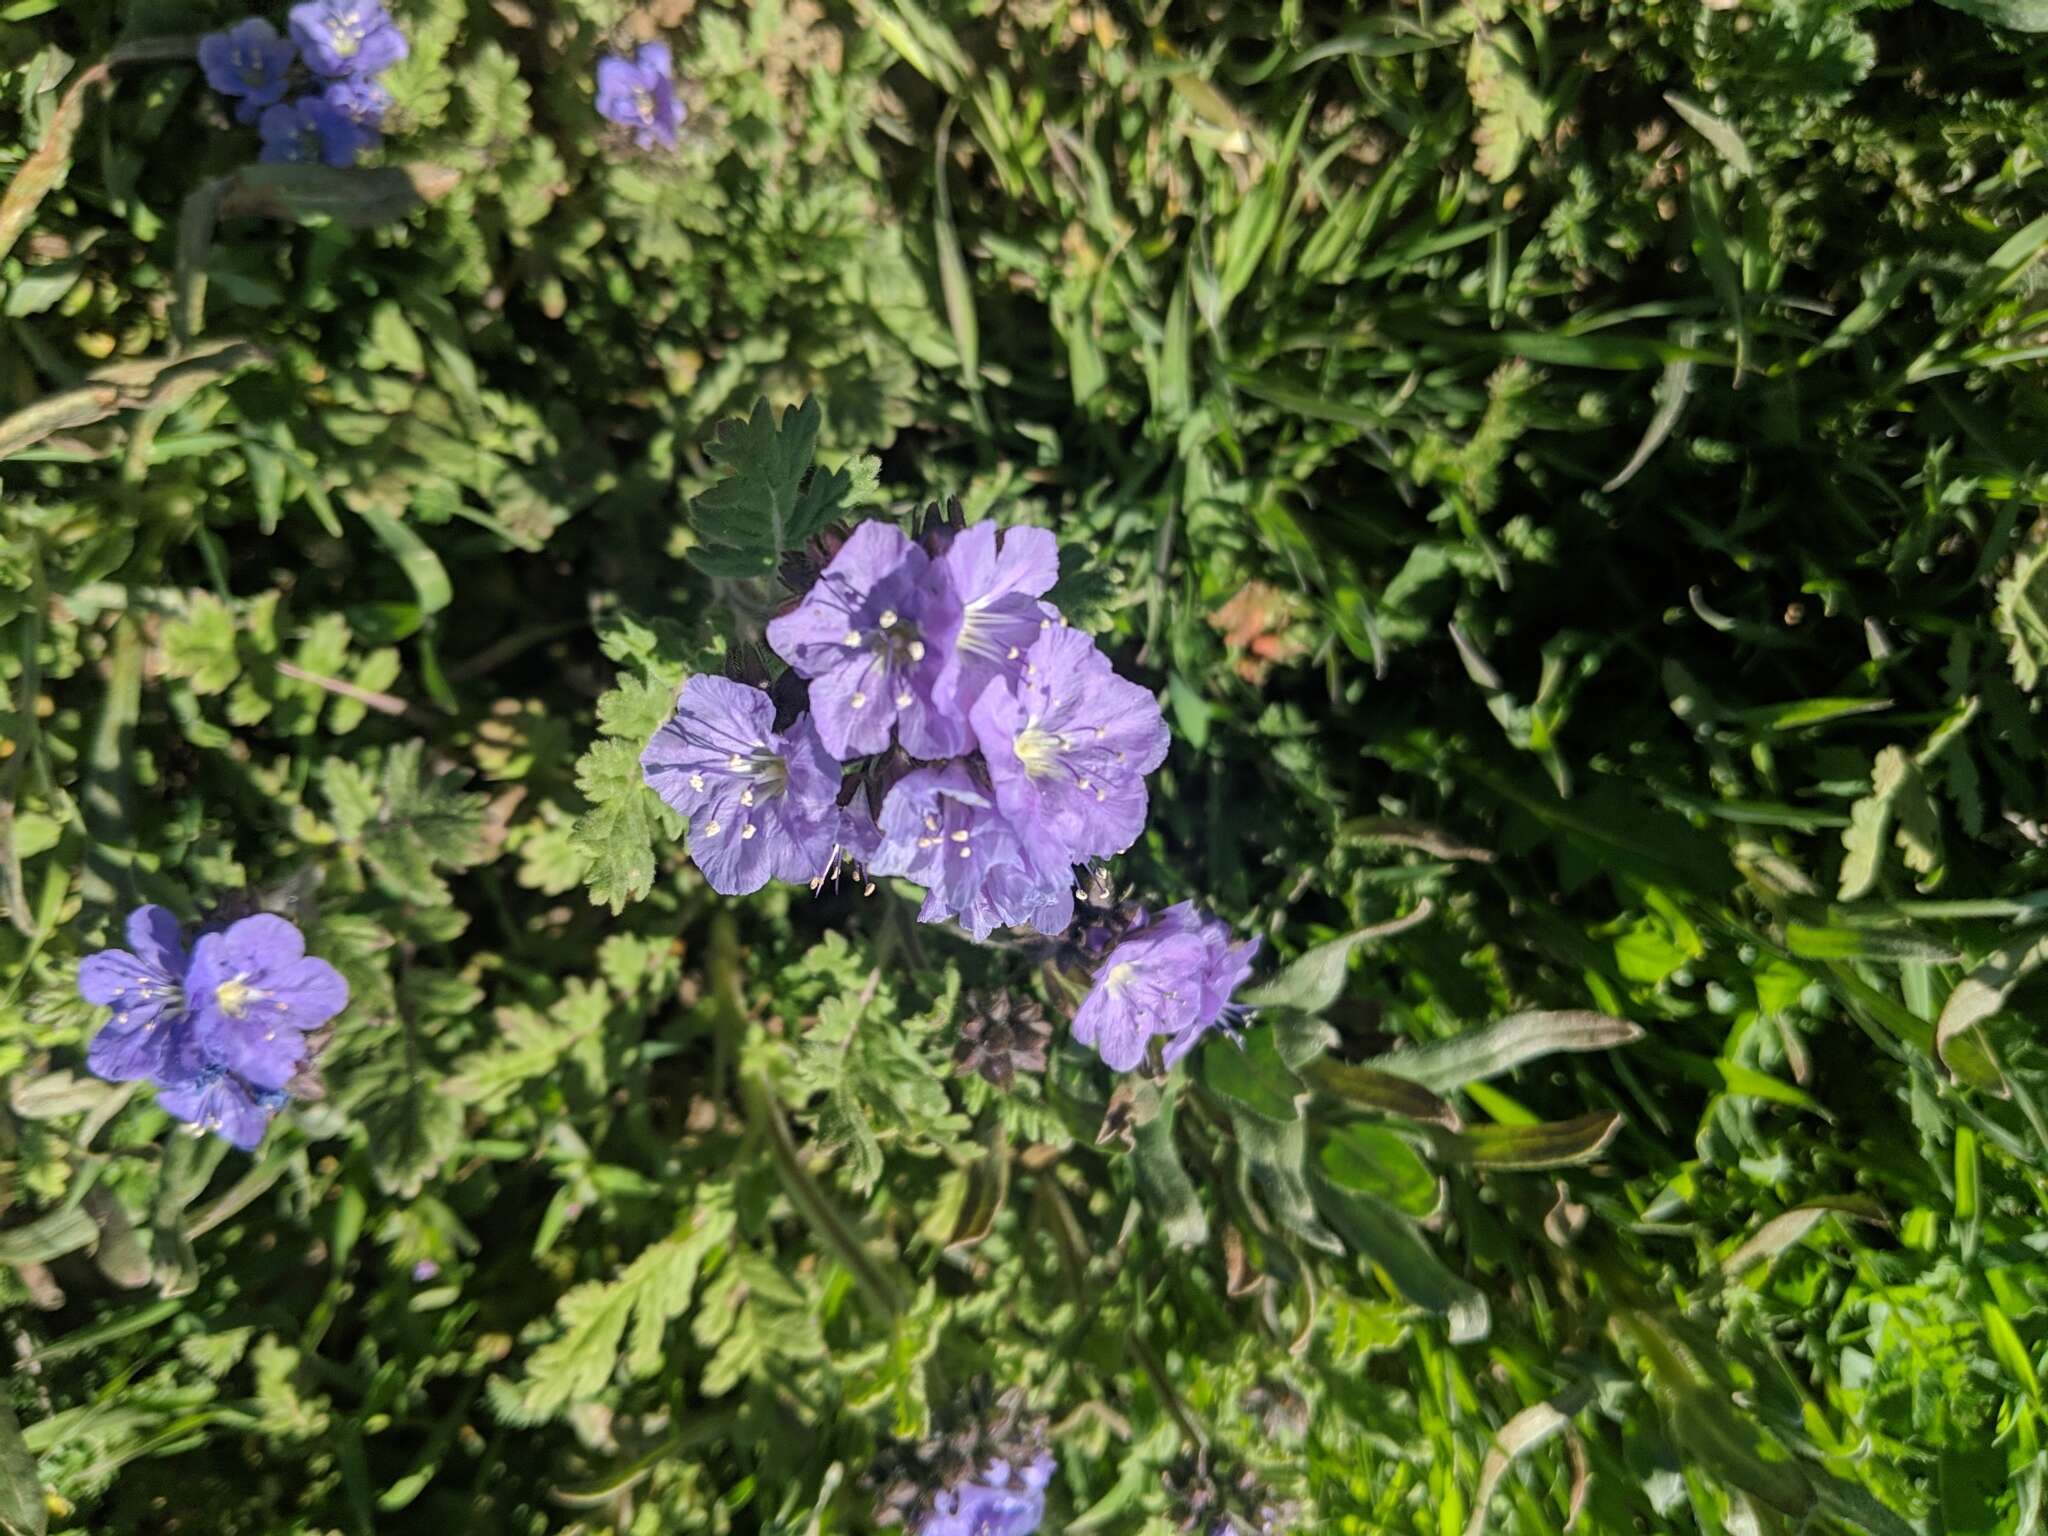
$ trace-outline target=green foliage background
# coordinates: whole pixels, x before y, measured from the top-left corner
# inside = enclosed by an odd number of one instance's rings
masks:
[[[1057,1422],[1053,1531],[1170,1530],[1161,1474],[1196,1438],[1313,1506],[1324,1531],[2029,1531],[2041,1518],[2048,1063],[2035,984],[2048,891],[2040,674],[2048,661],[2048,341],[2048,16],[2013,3],[1091,4],[1030,0],[394,4],[412,39],[382,173],[267,180],[175,42],[242,13],[183,0],[0,3],[0,1062],[0,1286],[12,1365],[0,1427],[0,1530],[265,1532],[855,1530],[875,1444],[945,1426],[971,1381],[1024,1385]],[[1244,1057],[1213,1049],[1097,1144],[1113,1083],[1077,1050],[1013,1094],[945,1075],[964,985],[1035,985],[1024,957],[915,928],[900,892],[712,896],[633,763],[679,678],[756,635],[776,600],[743,536],[701,543],[683,509],[720,479],[719,420],[809,396],[824,405],[818,456],[848,504],[936,498],[1059,533],[1065,606],[1167,701],[1176,736],[1147,838],[1117,869],[1152,900],[1198,897],[1286,957],[1387,924],[1292,974]],[[253,1159],[177,1134],[147,1099],[86,1079],[73,968],[140,898],[199,913],[250,899],[291,904],[357,997],[326,1063],[330,1098],[291,1112]],[[692,121],[673,159],[617,153],[588,105],[596,52],[656,32],[674,40]],[[110,94],[73,83],[111,55]]]

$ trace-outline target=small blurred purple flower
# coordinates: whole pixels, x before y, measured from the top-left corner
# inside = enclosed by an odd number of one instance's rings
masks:
[[[1060,932],[1073,920],[1074,900],[1070,869],[1063,863],[1042,864],[961,763],[916,769],[889,790],[879,822],[883,842],[868,864],[873,874],[904,875],[927,889],[919,920],[933,923],[956,917],[978,941],[1000,927],[1028,925],[1047,935]]]
[[[1021,1469],[1013,1469],[1007,1461],[991,1461],[974,1480],[937,1494],[932,1511],[919,1526],[915,1536],[1032,1536],[1041,1526],[1045,1510],[1044,1490],[1056,1465],[1050,1454],[1042,1454]]]
[[[326,961],[305,955],[303,936],[295,925],[276,915],[261,914],[238,921],[221,933],[203,935],[195,945],[185,984],[199,1039],[209,1058],[258,1089],[284,1090],[308,1054],[307,1035],[327,1024],[346,1007],[350,995],[345,981]]]
[[[378,130],[391,104],[390,93],[377,80],[366,78],[345,78],[330,82],[322,93],[322,101],[350,122],[370,130]]]
[[[971,718],[1000,805],[1029,844],[1062,848],[1070,864],[1124,852],[1143,831],[1148,801],[1144,778],[1165,759],[1170,737],[1157,702],[1149,691],[1120,677],[1089,636],[1062,626],[1047,630],[1031,643],[1021,675],[1015,681],[993,680],[974,705]]]
[[[125,922],[129,950],[110,948],[85,957],[79,964],[77,986],[85,1001],[114,1009],[112,1020],[91,1040],[87,1063],[94,1074],[112,1082],[162,1078],[196,1054],[184,980],[188,961],[176,918],[161,906],[145,905],[134,910]]]
[[[665,43],[655,42],[642,45],[632,56],[606,55],[597,64],[595,104],[600,116],[629,130],[637,146],[644,150],[675,148],[687,111],[675,90],[671,52]]]
[[[424,1284],[438,1277],[442,1271],[438,1263],[431,1259],[421,1259],[411,1268],[411,1278],[416,1283]]]
[[[380,139],[375,131],[354,120],[320,97],[304,97],[265,109],[258,126],[262,141],[259,161],[274,164],[322,164],[337,168],[350,167],[364,150],[374,148]]]
[[[690,818],[689,852],[715,891],[728,895],[751,894],[773,878],[810,883],[830,870],[841,827],[839,765],[829,755],[809,717],[800,715],[787,732],[773,731],[774,703],[764,689],[701,673],[685,682],[675,715],[655,732],[640,759],[645,780],[670,807]]]
[[[1233,1035],[1246,1010],[1230,1001],[1232,992],[1248,977],[1260,940],[1233,943],[1226,923],[1200,915],[1189,902],[1162,911],[1115,946],[1102,962],[1093,987],[1074,1017],[1074,1038],[1092,1047],[1112,1070],[1128,1072],[1142,1063],[1150,1040],[1163,1039],[1165,1064],[1176,1065],[1212,1027]]]
[[[965,716],[992,681],[1023,676],[1028,652],[1043,631],[1060,622],[1058,611],[1040,600],[1058,579],[1058,552],[1052,533],[1036,527],[1015,527],[999,534],[994,524],[985,521],[952,534],[932,569],[951,594],[946,610],[960,614],[955,628],[950,633],[933,633],[926,638],[947,653],[937,693],[954,715]]]
[[[202,37],[197,48],[198,61],[209,86],[224,97],[236,98],[235,115],[238,122],[254,123],[264,108],[281,100],[287,88],[289,71],[297,56],[294,46],[263,19],[249,18],[226,30]]]
[[[942,707],[934,695],[948,659],[946,651],[926,636],[951,634],[958,626],[958,604],[946,582],[933,580],[929,557],[892,524],[869,520],[854,529],[795,609],[769,622],[766,636],[777,653],[812,683],[809,701],[826,749],[842,762],[886,749],[893,726],[905,751],[916,759],[936,760],[966,751],[972,742],[965,717]]]
[[[409,48],[405,37],[379,0],[308,0],[288,11],[288,27],[311,69],[318,75],[334,78],[374,76],[407,57]]]

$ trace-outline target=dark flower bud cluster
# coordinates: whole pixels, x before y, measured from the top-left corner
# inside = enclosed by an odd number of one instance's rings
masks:
[[[1052,1029],[1042,1006],[1033,998],[1007,991],[988,993],[970,993],[965,1000],[965,1015],[954,1050],[955,1067],[960,1074],[976,1073],[998,1088],[1008,1088],[1017,1076],[1044,1072]]]
[[[314,163],[346,168],[377,145],[391,98],[378,77],[409,54],[406,38],[379,0],[308,0],[288,12],[288,36],[281,36],[265,19],[251,18],[200,40],[197,57],[208,85],[234,102],[237,122],[257,124],[263,145],[258,159],[266,163]]]
[[[1300,1528],[1302,1511],[1296,1502],[1274,1496],[1258,1473],[1248,1468],[1225,1468],[1202,1451],[1167,1469],[1161,1476],[1170,1501],[1169,1517],[1175,1520],[1175,1529],[1190,1536],[1289,1536]]]
[[[79,965],[78,988],[85,1001],[113,1009],[112,1017],[89,1044],[88,1066],[106,1081],[146,1081],[156,1086],[158,1103],[171,1114],[247,1150],[259,1144],[271,1118],[291,1099],[320,1096],[316,1059],[331,1034],[330,1023],[348,1005],[348,985],[329,963],[307,955],[299,927],[275,914],[261,913],[202,929],[188,950],[177,918],[163,907],[144,905],[130,914],[126,924],[127,949],[109,948],[88,956]]]

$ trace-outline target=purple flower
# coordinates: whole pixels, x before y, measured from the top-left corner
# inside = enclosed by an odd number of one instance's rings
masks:
[[[1022,677],[1027,653],[1043,631],[1060,621],[1056,610],[1039,600],[1058,580],[1058,553],[1053,535],[1045,529],[1021,527],[999,534],[993,524],[985,522],[957,532],[934,564],[934,572],[946,585],[960,617],[951,633],[928,636],[948,652],[938,691],[955,714],[964,716],[994,679]]]
[[[655,42],[642,45],[630,58],[607,54],[597,65],[596,109],[603,118],[630,130],[635,143],[643,150],[674,148],[687,112],[675,90],[671,54],[666,43]]]
[[[1072,864],[1125,851],[1144,829],[1148,798],[1143,777],[1164,761],[1170,737],[1157,702],[1149,691],[1120,677],[1088,636],[1062,626],[1047,630],[1031,643],[1020,678],[992,681],[975,704],[970,718],[1000,805],[1029,844],[1058,846]]]
[[[759,890],[771,877],[809,883],[830,869],[840,830],[840,772],[808,716],[800,716],[787,733],[773,731],[774,704],[765,690],[701,673],[685,682],[675,715],[656,732],[640,758],[646,781],[669,806],[691,819],[689,852],[715,891],[731,896]]]
[[[391,104],[389,92],[376,80],[367,78],[345,78],[330,82],[322,93],[321,100],[345,119],[366,129],[375,130],[380,126]]]
[[[289,1099],[281,1089],[260,1088],[215,1059],[184,1080],[158,1088],[157,1103],[177,1118],[206,1131],[213,1131],[241,1150],[253,1150],[261,1141],[271,1118]]]
[[[258,126],[262,141],[259,161],[277,164],[322,164],[343,169],[353,164],[360,153],[378,144],[378,134],[319,97],[304,97],[265,109]]]
[[[812,683],[809,701],[827,750],[842,761],[883,751],[894,728],[905,751],[917,759],[945,759],[967,750],[972,741],[963,715],[941,708],[935,696],[949,656],[926,635],[951,635],[959,625],[958,604],[947,583],[933,579],[929,557],[893,525],[871,520],[855,528],[796,608],[766,626],[771,647]]]
[[[129,950],[106,948],[80,961],[77,984],[81,996],[90,1003],[113,1008],[114,1016],[88,1046],[88,1066],[95,1075],[112,1082],[163,1078],[196,1053],[185,987],[187,959],[176,918],[161,906],[145,905],[132,912],[125,923]]]
[[[405,37],[379,0],[309,0],[290,9],[287,26],[314,73],[333,78],[374,76],[407,57],[409,50]]]
[[[1074,1038],[1092,1047],[1112,1070],[1129,1071],[1140,1065],[1154,1036],[1165,1041],[1164,1060],[1169,1067],[1184,1057],[1210,1029],[1220,1027],[1229,1034],[1245,1012],[1229,998],[1249,975],[1260,940],[1232,943],[1228,925],[1198,913],[1190,903],[1181,903],[1160,913],[1124,938],[1103,960],[1091,990],[1074,1017]]]
[[[264,108],[281,100],[287,88],[287,77],[297,53],[291,42],[279,36],[269,22],[252,17],[227,30],[203,36],[197,47],[198,60],[209,86],[223,96],[238,98],[234,114],[241,123],[253,123]]]
[[[880,815],[881,845],[868,864],[874,874],[905,875],[927,889],[919,920],[935,923],[954,916],[979,940],[999,927],[1027,924],[1046,934],[1061,932],[1072,920],[1074,899],[1069,867],[1060,861],[1044,862],[1028,847],[986,793],[976,785],[963,763],[916,769],[891,788]]]
[[[283,1090],[310,1052],[306,1035],[323,1027],[347,1006],[348,984],[326,961],[305,955],[303,935],[291,922],[272,914],[259,914],[234,923],[223,932],[203,935],[195,945],[184,983],[206,1057],[256,1089]],[[232,1097],[236,1089],[210,1084],[220,1094]],[[228,1121],[234,1113],[216,1101],[215,1107]]]
[[[256,1146],[311,1051],[309,1035],[325,1026],[348,1002],[348,986],[327,962],[307,957],[299,930],[285,919],[263,913],[202,934],[187,954],[176,919],[162,907],[143,906],[127,922],[128,951],[108,949],[84,958],[79,967],[79,991],[86,1000],[115,1008],[113,1020],[92,1040],[87,1059],[95,1074],[113,1081],[146,1079],[156,1084],[158,1103],[174,1116],[223,1136],[245,1150]]]
[[[1050,1454],[1042,1454],[1020,1469],[1013,1469],[1007,1461],[997,1460],[988,1464],[975,1480],[938,1493],[932,1512],[920,1525],[914,1536],[1033,1536],[1044,1519],[1045,1489],[1056,1464]]]

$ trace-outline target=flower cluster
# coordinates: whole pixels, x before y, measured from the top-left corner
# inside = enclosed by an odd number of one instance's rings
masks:
[[[890,1442],[883,1446],[863,1480],[876,1492],[875,1523],[885,1529],[903,1528],[910,1536],[1034,1536],[1045,1518],[1046,1491],[1057,1465],[1046,1447],[1047,1425],[1043,1416],[1026,1412],[1021,1392],[1013,1390],[988,1403],[985,1385],[978,1385],[968,1395],[982,1400],[961,1414],[962,1428],[918,1443]]]
[[[1074,919],[1074,868],[1124,851],[1144,828],[1147,776],[1165,758],[1169,733],[1153,694],[1117,675],[1107,657],[1043,598],[1059,576],[1055,540],[1044,529],[940,526],[915,542],[891,524],[872,520],[835,539],[793,609],[768,623],[767,641],[805,684],[805,710],[777,732],[775,701],[760,687],[695,676],[641,758],[647,783],[690,822],[690,853],[715,890],[734,895],[757,889],[772,877],[818,883],[846,860],[923,886],[922,921],[957,920],[979,940],[998,928],[1024,925],[1055,935]],[[842,766],[865,758],[869,765],[842,779]]]
[[[1028,1463],[1014,1467],[1005,1460],[991,1461],[972,1480],[936,1494],[932,1511],[917,1528],[916,1536],[1034,1536],[1044,1519],[1046,1486],[1056,1466],[1051,1455],[1042,1453]]]
[[[608,54],[599,61],[596,73],[596,107],[601,116],[625,130],[641,150],[674,149],[687,112],[675,89],[671,51],[666,43],[654,42],[643,45],[628,56]]]
[[[312,1059],[325,1044],[326,1026],[349,1002],[346,981],[325,961],[305,955],[301,931],[282,917],[261,913],[200,934],[188,952],[175,916],[162,907],[147,904],[130,914],[125,928],[129,949],[106,948],[80,961],[77,989],[86,1001],[113,1009],[113,1015],[88,1046],[88,1066],[106,1081],[146,1081],[156,1085],[159,1105],[175,1116],[247,1150],[258,1145],[272,1116],[304,1086]]]
[[[1189,1536],[1285,1536],[1298,1528],[1304,1514],[1299,1504],[1274,1492],[1254,1469],[1213,1467],[1207,1452],[1198,1452],[1164,1471],[1162,1479],[1176,1520],[1175,1529]]]
[[[346,168],[380,142],[380,129],[391,99],[377,77],[408,54],[406,39],[379,0],[308,0],[288,12],[289,37],[281,37],[268,22],[254,17],[201,39],[197,56],[209,86],[234,101],[237,121],[258,124],[262,141],[261,160],[267,163],[317,163]],[[305,93],[285,99],[300,78],[309,86]]]
[[[1219,1027],[1232,1034],[1246,1012],[1230,998],[1249,976],[1260,940],[1233,942],[1228,926],[1183,902],[1148,918],[1141,912],[1098,962],[1092,987],[1072,1021],[1075,1038],[1095,1049],[1105,1064],[1118,1071],[1132,1070],[1145,1059],[1152,1039],[1162,1041],[1164,1063],[1170,1068],[1189,1052],[1209,1029]]]

